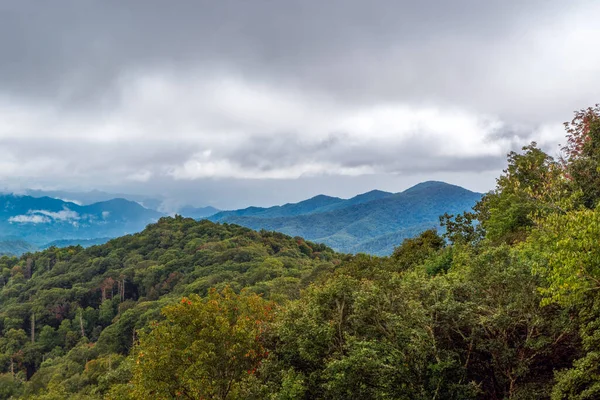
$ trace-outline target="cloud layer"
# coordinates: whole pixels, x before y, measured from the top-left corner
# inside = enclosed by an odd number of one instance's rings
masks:
[[[76,212],[65,208],[63,210],[56,212],[45,210],[30,210],[25,214],[14,216],[9,218],[8,221],[12,223],[31,223],[33,224],[50,223],[54,221],[59,222],[66,222],[77,226],[78,222],[82,217]]]
[[[60,1],[50,4],[26,1],[0,2],[0,176],[7,184],[72,188],[107,188],[176,195],[181,201],[229,206],[228,193],[234,188],[258,203],[272,203],[274,187],[304,185],[294,196],[305,197],[323,185],[336,195],[367,189],[365,182],[378,182],[383,189],[398,191],[420,177],[455,181],[472,176],[471,189],[490,189],[508,151],[535,139],[553,154],[562,138],[561,123],[576,109],[598,102],[600,54],[593,50],[600,38],[598,1],[425,1],[421,2],[385,1],[183,1],[175,3],[156,1]]]

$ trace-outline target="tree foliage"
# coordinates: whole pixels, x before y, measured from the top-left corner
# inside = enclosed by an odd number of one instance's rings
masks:
[[[196,295],[182,298],[181,303],[163,308],[164,320],[155,324],[150,332],[141,336],[139,344],[133,349],[135,359],[132,384],[134,388],[134,397],[141,399],[153,398],[157,399],[184,398],[192,399],[205,398],[223,399],[244,398],[243,383],[256,372],[262,360],[269,355],[263,343],[267,325],[273,318],[273,305],[255,294],[237,295],[228,287],[219,292],[212,290],[205,300]]]

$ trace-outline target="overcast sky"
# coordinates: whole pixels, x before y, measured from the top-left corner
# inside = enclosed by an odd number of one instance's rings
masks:
[[[0,0],[0,183],[11,190],[30,188],[85,190],[94,189],[165,196],[173,202],[227,208],[297,201],[319,193],[347,197],[376,188],[397,192],[423,180],[442,180],[482,192],[491,189],[505,162],[505,153],[535,140],[554,156],[564,135],[561,123],[571,117],[573,110],[600,102],[600,1],[505,0],[501,1],[300,0],[177,1],[89,0],[55,1]]]

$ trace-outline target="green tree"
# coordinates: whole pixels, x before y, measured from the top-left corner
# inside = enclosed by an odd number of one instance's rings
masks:
[[[18,397],[22,389],[22,383],[14,377],[9,373],[4,374],[0,374],[0,399],[9,399]]]
[[[423,232],[417,237],[409,239],[405,239],[401,245],[395,249],[391,256],[399,270],[406,270],[418,265],[434,253],[439,250],[444,246],[444,239],[439,235],[435,229],[431,229]]]
[[[28,339],[25,331],[21,329],[9,329],[0,339],[0,350],[3,354],[6,361],[8,361],[9,372],[14,376],[18,371],[23,358],[23,349]]]
[[[546,297],[545,303],[554,302],[565,305],[580,305],[587,301],[587,293],[597,293],[600,289],[600,247],[597,242],[600,235],[600,211],[584,209],[560,215],[554,215],[546,219],[541,227],[535,233],[524,248],[528,253],[533,263],[535,272],[543,276],[549,284],[539,289]]]
[[[136,398],[145,399],[149,398],[162,399],[179,397],[193,399],[210,398],[221,399],[244,398],[243,383],[252,378],[263,359],[268,355],[263,345],[263,338],[268,322],[272,317],[272,305],[257,295],[247,294],[236,295],[230,288],[225,288],[222,292],[212,291],[206,300],[194,295],[189,298],[183,298],[179,304],[166,307],[163,311],[165,320],[154,325],[149,333],[141,336],[139,345],[133,349],[136,359],[133,371],[134,394]]]
[[[446,213],[440,217],[440,224],[445,230],[443,237],[453,244],[474,244],[478,242],[483,238],[484,234],[482,227],[477,221],[477,212],[465,212],[457,215],[451,215]]]
[[[508,154],[508,166],[501,177],[497,179],[497,185],[495,190],[485,195],[481,201],[475,208],[477,212],[477,218],[481,224],[488,239],[495,243],[516,243],[524,240],[536,223],[536,219],[551,212],[562,211],[561,201],[564,196],[564,191],[559,183],[562,171],[557,163],[533,143],[522,148],[523,153],[512,152]]]
[[[435,398],[463,399],[473,398],[477,388],[465,379],[465,370],[459,360],[459,354],[450,348],[443,348],[438,341],[436,321],[439,307],[432,306],[436,299],[448,296],[448,287],[443,280],[433,279],[418,271],[399,273],[389,271],[382,280],[356,279],[346,275],[336,276],[324,284],[310,288],[300,301],[290,306],[277,324],[275,357],[264,373],[271,372],[268,380],[279,383],[274,390],[276,397],[286,395],[291,387],[305,399],[345,399],[349,398],[372,399],[397,398],[428,399]]]

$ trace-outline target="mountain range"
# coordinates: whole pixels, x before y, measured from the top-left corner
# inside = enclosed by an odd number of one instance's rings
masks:
[[[10,236],[7,240],[2,241],[5,245],[12,241],[14,246],[19,241],[24,241],[34,246],[41,247],[57,240],[70,240],[70,243],[75,243],[79,240],[90,240],[101,241],[101,238],[115,237],[140,231],[149,224],[155,222],[164,215],[157,211],[145,208],[136,202],[123,199],[116,199],[85,205],[81,205],[50,197],[38,197],[14,195],[0,195],[0,230],[3,236]]]
[[[412,237],[424,230],[432,228],[439,229],[439,216],[447,212],[451,214],[470,210],[481,197],[481,193],[472,192],[461,187],[441,182],[429,181],[417,185],[399,193],[372,191],[347,199],[320,195],[298,203],[267,208],[251,207],[239,210],[220,212],[208,218],[214,222],[237,224],[257,230],[261,229],[278,231],[293,236],[299,236],[315,242],[322,242],[338,251],[352,253],[362,252],[380,255],[390,254],[405,238]]]
[[[165,199],[161,197],[151,197],[143,195],[108,192],[98,190],[82,191],[49,190],[31,189],[26,189],[20,194],[38,198],[41,197],[48,197],[62,200],[66,202],[70,202],[82,205],[88,205],[120,198],[136,202],[149,209],[160,210]]]
[[[60,199],[66,202],[70,202],[81,205],[88,205],[120,198],[135,202],[146,208],[159,211],[165,214],[171,214],[175,213],[197,219],[214,214],[221,211],[211,206],[201,207],[196,207],[189,205],[181,205],[180,202],[160,195],[150,197],[146,195],[136,194],[107,192],[98,190],[82,191],[49,190],[31,189],[26,189],[21,194],[37,198],[42,197],[48,197],[56,199]]]
[[[349,199],[320,195],[300,202],[271,207],[252,207],[229,211],[220,211],[213,207],[199,207],[187,206],[180,208],[178,214],[196,219],[208,219],[214,222],[235,224],[258,230],[278,231],[293,236],[300,236],[312,241],[324,243],[338,251],[350,253],[362,252],[379,255],[387,255],[406,238],[414,236],[424,230],[432,228],[439,229],[439,216],[445,213],[460,213],[469,209],[481,198],[481,194],[447,183],[430,181],[419,184],[400,193],[394,193],[376,190],[361,194]],[[0,196],[0,254],[20,254],[53,246],[62,247],[73,245],[89,246],[104,243],[111,238],[141,231],[147,225],[156,221],[165,214],[156,210],[144,207],[137,200],[118,198],[87,204],[82,204],[48,196],[38,197],[23,195],[6,194]],[[91,193],[89,198],[109,195],[103,192]],[[70,196],[77,193],[58,192],[54,195]]]

